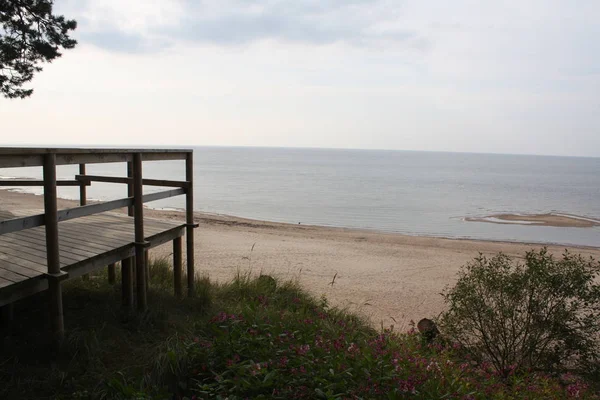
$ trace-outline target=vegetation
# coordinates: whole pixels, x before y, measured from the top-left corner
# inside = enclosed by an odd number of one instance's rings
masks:
[[[65,283],[64,300],[68,334],[65,348],[56,363],[51,353],[45,353],[45,329],[35,330],[36,322],[46,314],[42,296],[19,306],[29,312],[17,319],[17,325],[0,357],[0,398],[105,399],[239,399],[249,398],[396,399],[537,399],[596,398],[584,382],[571,375],[552,377],[544,373],[512,371],[509,375],[499,374],[490,364],[473,362],[461,347],[434,342],[430,344],[413,330],[406,333],[394,332],[393,328],[377,331],[356,316],[329,306],[326,299],[314,299],[292,282],[279,282],[267,276],[257,277],[239,274],[228,284],[215,284],[204,278],[198,279],[195,298],[176,299],[172,296],[171,275],[166,262],[152,262],[149,299],[150,311],[142,315],[128,313],[119,309],[120,294],[119,285],[108,285],[104,274],[93,275],[89,281],[76,280]]]
[[[0,0],[0,93],[8,98],[24,98],[32,95],[33,89],[24,89],[24,85],[32,80],[35,73],[41,71],[40,63],[52,61],[61,56],[60,49],[71,49],[78,43],[69,36],[69,31],[76,29],[76,21],[52,14],[53,0]]]
[[[515,371],[540,370],[554,374],[572,370],[600,381],[600,263],[565,252],[561,259],[556,259],[543,248],[540,252],[531,251],[526,254],[524,263],[516,261],[501,253],[490,259],[480,256],[464,267],[456,285],[444,295],[449,308],[442,319],[443,330],[447,336],[458,342],[479,362],[489,362],[500,375],[507,377]]]

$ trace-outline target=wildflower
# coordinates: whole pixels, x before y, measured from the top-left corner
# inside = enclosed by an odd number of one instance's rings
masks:
[[[353,341],[347,349],[347,352],[353,354],[359,352],[360,349],[359,348]]]
[[[302,355],[304,355],[308,353],[310,349],[310,345],[306,344],[304,345],[300,345],[297,350],[297,354]]]

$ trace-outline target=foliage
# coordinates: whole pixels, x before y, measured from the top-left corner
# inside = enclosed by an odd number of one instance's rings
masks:
[[[41,71],[40,63],[52,61],[61,56],[60,49],[71,49],[76,45],[76,41],[69,36],[69,31],[76,29],[76,22],[72,20],[67,20],[62,16],[52,14],[53,0],[0,0],[0,93],[8,98],[24,98],[32,95],[33,89],[26,89],[22,86],[31,81],[35,73]]]
[[[416,332],[397,333],[390,329],[376,331],[356,316],[328,305],[327,300],[312,298],[294,282],[281,283],[267,276],[255,277],[242,273],[226,284],[217,284],[203,277],[196,284],[198,297],[179,300],[173,297],[172,276],[165,261],[155,260],[150,268],[149,312],[141,315],[119,310],[120,288],[106,283],[106,273],[93,275],[88,281],[72,280],[65,284],[64,299],[68,337],[67,345],[58,361],[44,356],[43,335],[35,336],[39,318],[46,310],[44,302],[34,298],[23,306],[32,323],[20,322],[22,326],[11,337],[12,344],[0,354],[0,398],[112,399],[241,399],[245,398],[364,399],[545,399],[596,398],[584,382],[575,376],[564,376],[561,380],[539,373],[512,373],[506,380],[488,364],[474,365],[459,347],[437,343],[429,344]]]
[[[499,254],[490,259],[481,255],[461,269],[457,284],[444,294],[449,310],[442,316],[441,324],[446,335],[459,343],[474,356],[477,362],[487,361],[504,377],[517,370],[541,369],[548,372],[558,372],[575,368],[582,373],[597,374],[600,354],[600,286],[598,282],[600,263],[566,252],[557,260],[543,248],[539,252],[531,251],[526,254],[524,263],[515,261],[506,255]]]

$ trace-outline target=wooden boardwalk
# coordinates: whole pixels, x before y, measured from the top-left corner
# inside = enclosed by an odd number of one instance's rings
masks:
[[[61,270],[69,274],[69,278],[74,278],[135,255],[134,219],[124,214],[107,212],[59,223],[59,249]],[[11,303],[19,299],[48,288],[47,278],[46,241],[44,226],[7,234],[0,235],[0,306]],[[149,249],[183,236],[186,224],[182,223],[144,218],[144,228]],[[0,221],[25,216],[6,211],[0,210]]]
[[[22,210],[10,210],[0,205],[0,312],[2,325],[12,318],[13,302],[47,289],[50,319],[54,338],[59,344],[64,337],[64,323],[61,282],[108,266],[109,283],[115,281],[115,263],[121,262],[122,305],[132,311],[134,305],[141,313],[147,309],[148,249],[170,241],[173,241],[173,275],[175,296],[182,297],[182,235],[186,236],[187,296],[194,296],[194,245],[193,186],[193,149],[162,149],[20,148],[0,147],[0,168],[42,167],[43,180],[0,179],[0,186],[43,186],[44,209],[24,215]],[[184,195],[186,202],[185,223],[144,218],[144,203]],[[185,180],[166,180],[148,179],[143,176],[143,161],[183,161]],[[127,197],[88,205],[86,189],[94,182],[126,184]],[[79,186],[79,207],[58,210],[57,186]],[[86,175],[86,164],[124,163],[123,177]],[[58,165],[79,165],[79,173],[71,180],[56,179]],[[144,185],[173,189],[144,194]],[[127,214],[109,212],[127,207]]]

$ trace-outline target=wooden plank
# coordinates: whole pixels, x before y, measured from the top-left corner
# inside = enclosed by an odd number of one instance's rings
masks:
[[[0,268],[8,270],[30,278],[39,276],[44,274],[47,270],[45,264],[44,266],[25,260],[15,257],[10,257],[4,254],[0,253]]]
[[[46,260],[47,254],[45,246],[19,240],[14,238],[8,237],[2,237],[0,240],[0,247],[7,248],[12,248],[16,250],[16,251],[25,252],[29,254],[36,255]],[[86,257],[80,255],[72,254],[64,255],[60,254],[60,260],[67,262],[76,262]]]
[[[88,248],[81,247],[76,243],[70,243],[66,241],[62,235],[59,235],[59,244],[61,253],[65,252],[73,255],[79,257],[92,257],[102,252],[103,251],[92,251]],[[19,242],[27,243],[39,246],[45,248],[44,238],[38,237],[34,238],[28,237],[19,233],[12,233],[14,234],[6,235],[0,237],[0,242],[10,239]]]
[[[47,279],[38,278],[28,279],[7,287],[0,288],[0,306],[13,303],[19,300],[33,295],[37,293],[48,289],[48,283]]]
[[[111,219],[107,218],[103,215],[99,216],[90,216],[74,222],[85,226],[96,227],[100,229],[109,229],[116,232],[122,232],[128,234],[133,231],[133,222],[128,216],[126,220],[117,218]],[[177,224],[171,223],[152,223],[149,224],[151,232],[156,233],[177,226]]]
[[[185,189],[176,189],[172,190],[164,191],[153,193],[147,194],[143,196],[143,203],[145,203],[159,200],[163,199],[177,196],[181,195],[186,194],[187,190]]]
[[[133,204],[133,198],[124,198],[120,199],[99,203],[78,207],[58,211],[58,218],[59,222],[73,219],[100,213],[120,208],[128,207]],[[143,195],[143,201],[144,203],[163,199],[181,195],[186,193],[186,189],[176,189],[172,190],[164,191]],[[2,231],[2,225],[0,225],[0,234],[7,233]]]
[[[4,279],[0,277],[0,288],[1,288],[15,284],[14,283],[14,282],[7,280]]]
[[[89,224],[81,224],[77,225],[71,225],[67,227],[61,227],[61,234],[75,239],[82,238],[112,247],[121,245],[125,241],[129,241],[125,235],[119,235],[104,229],[100,229]]]
[[[123,198],[115,200],[99,203],[82,206],[58,211],[58,221],[60,222],[104,212],[120,208],[128,207],[129,205],[133,204],[133,198]]]
[[[184,232],[184,227],[177,227],[172,229],[168,231],[164,231],[158,234],[151,236],[146,239],[150,244],[150,248],[153,248],[165,243],[169,242],[177,237],[183,236]]]
[[[31,216],[16,218],[5,220],[0,221],[0,235],[32,228],[44,225],[45,218],[43,214],[39,214]]]
[[[0,266],[0,278],[9,281],[13,283],[18,282],[22,280],[27,279],[27,277],[13,272],[7,269],[1,268]]]
[[[60,243],[67,245],[71,248],[79,248],[84,250],[88,249],[94,252],[99,252],[109,250],[115,247],[88,241],[87,238],[81,236],[74,233],[72,237],[67,236],[64,228],[61,227],[61,230],[59,231]],[[38,241],[45,240],[43,235],[36,234],[34,231],[24,231],[10,234],[16,236]],[[0,236],[0,242],[2,239]]]
[[[43,158],[40,154],[26,155],[12,155],[0,155],[0,168],[24,167],[37,166],[41,166],[43,162]],[[4,149],[0,149],[0,153],[1,151]]]
[[[99,238],[102,238],[104,241],[115,242],[115,241],[119,243],[125,241],[129,242],[133,241],[133,234],[132,229],[114,224],[107,224],[103,225],[99,223],[93,223],[88,221],[87,223],[75,224],[64,229],[67,230],[77,231],[84,235],[89,236],[95,235]]]
[[[0,243],[0,256],[2,253],[8,256],[15,257],[23,260],[27,260],[33,263],[43,267],[43,272],[47,272],[47,263],[46,256],[41,256],[27,252],[27,253],[15,248],[8,247]],[[65,266],[69,264],[61,259],[61,266]]]
[[[88,153],[66,153],[61,148],[60,153],[56,157],[56,164],[59,165],[84,164],[126,162],[132,158],[132,154],[122,153],[102,153],[100,152],[92,154]]]
[[[31,147],[8,147],[0,147],[0,156],[21,155],[21,156],[34,155],[43,155],[49,153],[55,153],[63,155],[76,155],[85,154],[98,155],[132,153],[150,154],[155,153],[159,154],[164,153],[186,153],[193,152],[193,149],[189,148],[74,148],[53,148]]]
[[[69,272],[69,278],[75,278],[105,267],[109,264],[114,263],[132,256],[134,252],[133,245],[127,245],[103,254],[93,258],[84,260],[79,263],[68,266],[64,270]]]
[[[173,160],[184,160],[187,154],[194,150],[188,149],[61,149],[19,148],[9,148],[0,148],[0,168],[22,167],[33,166],[42,166],[43,162],[43,155],[51,153],[56,153],[56,165],[78,164],[89,163],[104,163],[125,162],[132,161],[134,153],[142,153],[142,161]]]
[[[0,187],[28,187],[43,186],[45,181],[41,180],[12,180],[0,179]],[[86,186],[86,183],[82,183],[81,181],[75,180],[60,180],[56,182],[57,186]]]
[[[75,178],[78,181],[87,183],[92,182],[118,183],[125,184],[129,184],[133,182],[133,178],[127,177],[101,176],[95,175],[76,175]],[[168,187],[185,188],[190,184],[186,181],[165,180],[151,179],[143,179],[143,185],[153,186]]]

